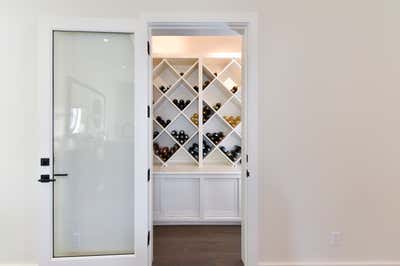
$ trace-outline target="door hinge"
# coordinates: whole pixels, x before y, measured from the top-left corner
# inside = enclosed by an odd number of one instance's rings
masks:
[[[147,180],[149,183],[151,179],[150,175],[151,177],[150,173],[151,173],[150,169],[148,169],[147,176]]]
[[[150,246],[150,238],[151,240],[150,235],[150,231],[148,231],[147,240],[147,246]]]
[[[246,161],[248,164],[248,154],[246,154]]]
[[[150,57],[151,54],[151,48],[150,41],[147,41],[147,52]]]
[[[250,173],[249,170],[246,170],[246,175],[248,179],[250,177]]]
[[[150,107],[148,104],[147,109],[147,117],[150,118]]]

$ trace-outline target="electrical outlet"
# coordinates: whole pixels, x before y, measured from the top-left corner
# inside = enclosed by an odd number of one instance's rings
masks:
[[[330,246],[336,247],[341,245],[342,243],[342,233],[337,231],[335,231],[330,233],[330,241],[329,239]]]
[[[75,249],[79,249],[80,247],[80,233],[74,232],[72,235],[72,247]]]

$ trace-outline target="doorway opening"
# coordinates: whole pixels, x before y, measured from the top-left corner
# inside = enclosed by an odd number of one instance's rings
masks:
[[[243,265],[245,245],[244,236],[244,217],[243,190],[247,161],[246,92],[245,79],[247,70],[243,59],[246,52],[244,42],[245,33],[242,28],[223,23],[216,26],[206,27],[175,27],[155,26],[151,27],[151,83],[150,93],[152,116],[151,126],[152,168],[151,196],[153,235],[153,266],[170,265]]]

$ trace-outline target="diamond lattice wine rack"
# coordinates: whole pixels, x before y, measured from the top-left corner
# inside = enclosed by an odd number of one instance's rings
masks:
[[[216,166],[220,165],[236,167],[241,163],[241,66],[239,60],[226,58],[153,58],[153,160],[154,164],[166,167],[171,165]]]

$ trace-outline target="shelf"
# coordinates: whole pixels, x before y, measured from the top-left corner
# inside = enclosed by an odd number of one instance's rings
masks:
[[[193,156],[195,155],[190,154],[190,147],[191,148],[192,148],[194,143],[197,143],[195,144],[199,145],[198,134],[197,132],[196,135],[191,138],[184,146],[186,150],[190,155],[192,159],[196,161],[196,162],[200,161],[198,159]],[[200,156],[200,153],[197,155]]]
[[[219,81],[220,80],[230,91],[234,85],[240,87],[241,85],[241,67],[239,63],[236,62],[238,61],[233,60],[232,61],[223,71],[218,77]]]
[[[184,76],[179,74],[185,74],[197,61],[197,59],[195,58],[170,58],[165,60],[167,60],[167,61],[177,73],[181,76]]]
[[[162,168],[160,167],[164,165],[164,162],[157,156],[153,154],[153,165],[159,168],[160,169]]]
[[[241,145],[241,124],[232,127],[223,117],[237,117],[241,115],[241,67],[237,60],[229,58],[171,58],[165,59],[153,59],[153,114],[154,118],[153,125],[153,132],[158,130],[159,134],[152,141],[162,147],[174,148],[175,152],[165,161],[154,154],[153,162],[163,173],[170,169],[193,169],[223,169],[222,171],[230,170],[236,173],[240,172],[237,167],[241,158],[237,155],[234,159],[232,154],[222,152],[221,147],[225,147],[229,151]],[[207,133],[218,133],[223,132],[223,139],[215,143],[210,139],[215,139],[215,136],[206,137]],[[174,130],[179,134],[182,129],[188,137],[184,143],[178,137],[171,136]],[[203,117],[204,121],[199,121],[197,126],[190,118],[196,113],[198,118]],[[196,155],[189,152],[193,147],[193,143],[197,145],[195,149],[199,151]],[[184,108],[176,103],[175,99],[184,101]],[[203,150],[210,146],[210,151],[203,157]],[[231,91],[233,85],[238,88],[235,93]],[[203,85],[208,80],[207,86],[203,90]],[[203,84],[198,84],[201,76]],[[157,117],[161,117],[163,121],[157,121]],[[169,124],[165,126],[166,120],[170,120]],[[208,107],[210,112],[203,113]],[[163,91],[159,87],[169,88]],[[193,89],[196,85],[198,90]]]
[[[187,100],[193,100],[196,96],[197,94],[185,80],[181,79],[173,86],[170,88],[166,94],[171,101],[175,99],[180,100],[182,99],[186,101]]]
[[[185,108],[184,112],[183,112],[187,119],[188,118],[190,121],[191,124],[197,127],[198,127],[198,123],[197,125],[191,120],[194,114],[196,114],[198,115],[199,105],[198,98],[196,98],[190,103],[188,107]]]
[[[237,91],[234,93],[233,93],[237,98],[237,99],[241,100],[242,95],[242,91],[240,87],[238,87]]]
[[[202,108],[203,112],[203,124],[207,123],[207,121],[213,117],[214,114],[215,116],[215,111],[205,102],[203,100],[203,110]],[[211,114],[208,118],[204,115],[204,111],[205,107],[207,107],[211,110]]]
[[[160,64],[156,66],[156,67],[153,71],[153,83],[158,89],[162,86],[166,87],[170,87],[180,78],[178,73],[172,68],[170,64],[167,63],[167,61],[163,60]]]
[[[213,152],[216,147],[216,145],[209,139],[205,136],[203,136],[203,150],[202,155],[203,159],[205,159]],[[208,151],[206,150],[206,146],[210,148],[210,150]]]
[[[194,157],[193,159],[190,155],[184,148],[180,148],[168,161],[167,163],[169,168],[170,165],[197,165],[197,161],[195,161]]]
[[[160,117],[165,121],[169,120],[172,122],[179,113],[179,110],[175,107],[173,105],[166,97],[162,97],[159,101],[154,107],[153,109],[154,111],[154,118]]]
[[[219,75],[220,75],[222,71],[226,68],[228,64],[232,62],[232,60],[228,58],[205,58],[203,62],[205,66],[209,69],[212,74],[216,73]]]
[[[218,102],[219,103],[224,106],[224,103],[230,99],[231,95],[231,94],[224,86],[220,81],[216,79],[206,88],[203,94],[203,98],[207,103],[209,105],[215,110],[215,106]]]
[[[192,88],[195,86],[199,87],[199,67],[197,62],[196,64],[191,67],[185,74],[183,77],[191,86]]]
[[[204,90],[208,87],[206,85],[205,87],[205,82],[208,82],[209,85],[216,77],[212,72],[213,71],[209,70],[206,66],[203,66],[202,71],[203,72],[202,75],[203,84],[202,85],[202,90]]]
[[[178,134],[182,129],[188,136],[188,141],[197,131],[196,127],[190,122],[189,121],[188,119],[181,114],[182,115],[179,115],[177,119],[173,121],[171,125],[169,126],[167,131],[169,132],[171,136],[173,136],[172,131],[176,131]],[[182,145],[185,143],[180,143],[178,144]]]
[[[204,163],[204,164],[208,166],[211,165],[215,166],[218,165],[225,165],[232,166],[232,164],[230,160],[225,156],[224,156],[222,152],[217,148],[215,149],[214,149],[210,155],[205,158]]]
[[[160,146],[165,147],[172,147],[176,142],[167,132],[163,131],[158,138],[154,142],[159,144]]]
[[[241,145],[241,139],[239,135],[234,131],[233,132],[225,137],[223,141],[218,145],[220,146],[224,146],[228,149],[234,149],[232,148],[236,145]]]
[[[236,146],[241,146],[241,139],[239,135],[234,131],[224,139],[219,145],[220,152],[222,147],[225,147],[226,151],[230,151],[234,150]],[[239,161],[241,157],[240,155],[236,160],[234,160],[228,159],[233,163],[235,163]],[[224,155],[227,157],[227,156],[225,153]]]
[[[231,97],[221,108],[218,112],[221,116],[221,117],[228,116],[235,116],[233,117],[241,116],[241,105],[238,99],[234,97]]]
[[[224,119],[216,115],[214,115],[204,126],[204,131],[203,129],[204,134],[208,133],[223,132],[224,134],[224,136],[226,136],[233,130],[222,120]]]
[[[159,137],[163,130],[162,126],[157,122],[158,121],[153,120],[153,140],[155,140]],[[156,131],[159,133],[155,136],[154,137],[154,132]]]
[[[166,131],[164,131],[154,142],[156,144],[162,149],[162,148],[167,147],[170,149],[176,144],[177,144],[175,140],[170,136],[168,135]],[[166,162],[170,159],[164,160],[166,161],[162,160],[160,156],[156,155],[156,151],[155,150],[153,155],[155,156],[165,163]],[[173,156],[169,157],[170,158]]]
[[[153,87],[153,104],[157,103],[160,98],[161,98],[163,94],[154,84]]]
[[[238,135],[239,136],[241,137],[241,130],[242,124],[241,123],[235,127],[235,131]]]

